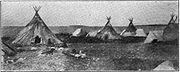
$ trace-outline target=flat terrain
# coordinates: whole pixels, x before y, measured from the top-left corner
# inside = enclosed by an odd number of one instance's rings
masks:
[[[164,61],[169,60],[173,62],[176,69],[178,68],[179,60],[179,51],[178,46],[180,45],[174,44],[143,44],[143,42],[139,43],[74,43],[68,44],[69,49],[70,48],[74,48],[78,50],[82,50],[87,54],[88,58],[83,59],[79,59],[72,57],[67,56],[61,53],[63,52],[60,51],[56,52],[52,55],[42,56],[38,56],[38,53],[40,50],[45,48],[44,46],[40,46],[38,51],[27,51],[19,53],[17,57],[27,58],[21,62],[13,64],[2,64],[3,70],[151,70],[155,68],[157,66]],[[9,26],[11,27],[3,27],[3,36],[12,38],[24,27],[13,27]],[[55,33],[71,33],[76,29],[80,27],[73,27],[69,26],[71,27],[50,27],[51,30]],[[142,28],[144,29],[147,34],[149,32],[147,31],[157,30],[161,30],[166,26],[137,26],[137,28]],[[102,27],[83,27],[88,31],[97,30],[101,28]],[[115,27],[116,31],[119,33],[126,27]],[[26,48],[28,47],[24,47],[22,48]]]
[[[88,58],[82,59],[80,59],[72,57],[67,56],[61,53],[61,51],[54,53],[54,55],[42,56],[38,56],[38,52],[40,51],[29,51],[20,53],[16,56],[21,57],[25,57],[27,58],[23,61],[15,64],[3,64],[2,66],[4,70],[151,70],[161,63],[166,60],[169,60],[174,62],[174,64],[179,64],[178,61],[178,45],[160,45],[156,46],[152,45],[145,45],[141,43],[121,44],[115,43],[117,44],[111,43],[104,43],[96,44],[90,43],[92,44],[85,44],[80,43],[76,44],[69,44],[69,48],[74,48],[78,50],[83,50],[87,54]],[[40,49],[44,48],[43,46],[38,48],[40,48]],[[178,65],[174,66],[177,67],[178,67]]]

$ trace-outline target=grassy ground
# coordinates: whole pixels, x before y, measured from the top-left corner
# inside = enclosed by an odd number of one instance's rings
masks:
[[[38,53],[40,50],[36,51],[27,51],[19,53],[16,57],[27,58],[23,61],[15,64],[3,64],[4,70],[63,70],[63,68],[62,68],[64,63],[63,63],[65,59],[63,55],[60,53],[54,53],[56,54],[49,56],[51,55],[47,56],[49,55],[45,56],[38,56]],[[40,47],[41,49],[44,47]]]
[[[161,63],[166,60],[172,60],[176,68],[178,68],[178,59],[178,45],[161,45],[157,46],[153,45],[145,45],[141,43],[117,44],[119,43],[101,43],[95,44],[91,43],[87,44],[79,43],[68,44],[70,48],[75,48],[78,50],[82,50],[87,54],[88,58],[84,59],[79,59],[72,57],[67,56],[61,53],[61,51],[57,52],[52,55],[44,56],[38,56],[39,49],[38,51],[28,51],[20,53],[16,56],[26,58],[24,61],[14,64],[2,64],[3,69],[6,70],[53,70],[151,70]],[[38,48],[42,49],[45,47],[40,47]]]
[[[174,62],[176,68],[178,68],[179,56],[178,51],[178,45],[145,45],[141,43],[129,43],[125,44],[117,43],[91,43],[87,44],[81,43],[76,43],[68,45],[71,48],[76,48],[77,50],[81,50],[85,51],[88,56],[88,58],[84,59],[79,59],[71,57],[69,57],[65,55],[60,52],[54,53],[54,55],[45,56],[38,56],[39,49],[38,51],[28,51],[22,52],[17,55],[17,57],[22,57],[22,58],[26,57],[27,58],[23,61],[18,63],[12,64],[2,64],[3,70],[54,70],[104,70],[140,70],[138,69],[145,70],[151,70],[161,63],[166,60],[170,60]],[[8,27],[3,27],[3,31],[2,32],[3,36],[11,37],[15,37],[15,35],[24,27],[15,27],[12,26]],[[80,27],[50,27],[53,33],[71,33],[76,29]],[[144,29],[146,33],[152,30],[163,30],[165,26],[135,26],[138,28],[142,28]],[[97,30],[103,27],[85,27],[83,28],[88,30],[86,31]],[[119,33],[126,27],[114,27],[117,32]],[[45,47],[40,47],[38,48],[42,49]]]

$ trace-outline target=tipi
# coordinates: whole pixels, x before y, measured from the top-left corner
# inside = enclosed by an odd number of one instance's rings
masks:
[[[143,29],[137,29],[133,24],[133,18],[129,18],[129,20],[130,22],[128,27],[122,31],[120,35],[125,37],[129,36],[140,37],[146,37],[147,36],[144,31]]]
[[[143,42],[146,43],[151,43],[155,41],[156,42],[157,40],[157,42],[161,41],[164,42],[169,41],[178,40],[179,36],[179,31],[177,30],[179,30],[178,26],[179,28],[178,24],[175,23],[176,19],[177,21],[177,16],[175,20],[174,17],[176,15],[172,14],[171,17],[171,18],[168,24],[165,28],[164,30],[160,31],[150,31],[145,41]]]
[[[87,32],[81,28],[79,28],[75,30],[72,34],[72,36],[80,37],[81,36],[86,36]]]
[[[141,37],[146,37],[147,36],[143,29],[137,29],[136,31],[136,35],[134,36]]]
[[[175,23],[177,19],[177,15],[176,18],[175,15],[173,14],[171,14],[171,18],[168,24],[164,30],[163,35],[164,40],[167,41],[171,41],[179,38],[179,29],[178,26],[179,28],[178,24]],[[175,18],[174,20],[174,16]]]
[[[170,61],[165,61],[159,65],[155,68],[152,70],[175,70],[175,69],[172,62]]]
[[[101,29],[99,31],[96,36],[96,37],[104,40],[111,39],[119,39],[119,37],[117,33],[112,26],[110,22],[111,18],[112,17],[107,17],[107,21],[108,20],[105,26]]]
[[[100,29],[99,31],[97,30],[95,31],[91,31],[85,36],[88,37],[97,37],[95,36],[99,33],[97,32],[100,32]]]
[[[18,33],[15,39],[12,43],[15,44],[25,45],[36,44],[47,44],[49,43],[54,44],[58,44],[63,42],[56,38],[56,37],[52,32],[47,26],[41,18],[39,14],[38,15],[38,11],[39,11],[41,7],[33,7],[35,11],[35,14],[31,21],[25,26],[25,28]]]
[[[129,18],[129,20],[130,22],[128,27],[122,31],[120,35],[123,36],[132,36],[136,34],[136,30],[137,30],[133,24],[133,18]]]
[[[149,31],[149,33],[147,37],[144,42],[145,43],[152,43],[156,42],[163,41],[163,35],[162,37],[163,31]]]

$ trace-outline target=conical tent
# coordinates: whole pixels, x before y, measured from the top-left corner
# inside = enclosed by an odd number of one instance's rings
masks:
[[[160,31],[150,31],[145,41],[143,42],[146,43],[152,43],[153,40],[162,41],[166,42],[167,41],[172,41],[177,39],[178,41],[179,35],[179,28],[178,24],[175,23],[175,22],[177,18],[177,16],[175,20],[174,17],[176,15],[171,15],[171,18],[168,24],[164,30]]]
[[[107,17],[108,22],[106,23],[105,27],[104,27],[97,33],[96,37],[97,37],[104,40],[109,39],[118,39],[119,37],[117,33],[112,26],[110,22],[111,17]]]
[[[93,31],[89,32],[86,36],[87,37],[96,37],[96,36],[98,33],[98,31]]]
[[[136,34],[136,30],[137,30],[133,24],[133,18],[130,18],[129,21],[130,21],[129,25],[126,29],[122,31],[120,35],[123,36],[132,36]]]
[[[171,18],[168,24],[164,30],[163,37],[165,41],[169,41],[174,40],[179,38],[179,29],[178,26],[179,28],[178,24],[175,23],[177,19],[177,15],[175,19],[174,18],[175,15],[173,14],[172,13]]]
[[[72,36],[76,36],[77,37],[82,36],[86,36],[87,32],[84,30],[80,28],[76,29],[72,34]]]
[[[165,61],[159,65],[155,68],[152,70],[175,70],[175,69],[172,62],[170,61]]]
[[[144,42],[145,43],[150,43],[154,42],[163,41],[163,31],[150,31],[147,37]]]
[[[147,36],[143,29],[137,29],[136,31],[136,35],[134,36],[142,37],[146,37]]]
[[[41,18],[38,13],[38,12],[40,8],[41,7],[33,7],[35,11],[35,14],[31,21],[25,26],[25,28],[18,33],[15,39],[12,43],[17,44],[23,45],[38,44],[47,44],[49,43],[58,44],[63,42],[56,38],[56,37],[52,32],[47,26]]]

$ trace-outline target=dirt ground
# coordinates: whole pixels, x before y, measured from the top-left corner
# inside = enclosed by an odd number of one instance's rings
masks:
[[[38,52],[45,47],[39,47],[39,50],[35,51],[27,51],[19,53],[17,57],[27,58],[21,62],[20,62],[13,64],[2,64],[3,70],[51,70],[55,71],[74,70],[151,70],[155,68],[157,66],[164,61],[169,60],[173,61],[174,65],[175,68],[179,68],[177,64],[179,64],[179,54],[178,45],[146,45],[142,43],[129,43],[125,44],[113,43],[94,43],[96,44],[90,43],[71,43],[73,44],[68,44],[70,48],[74,48],[78,50],[82,50],[87,54],[88,58],[83,59],[71,57],[65,55],[60,51],[56,52],[52,55],[40,56],[38,56]]]

